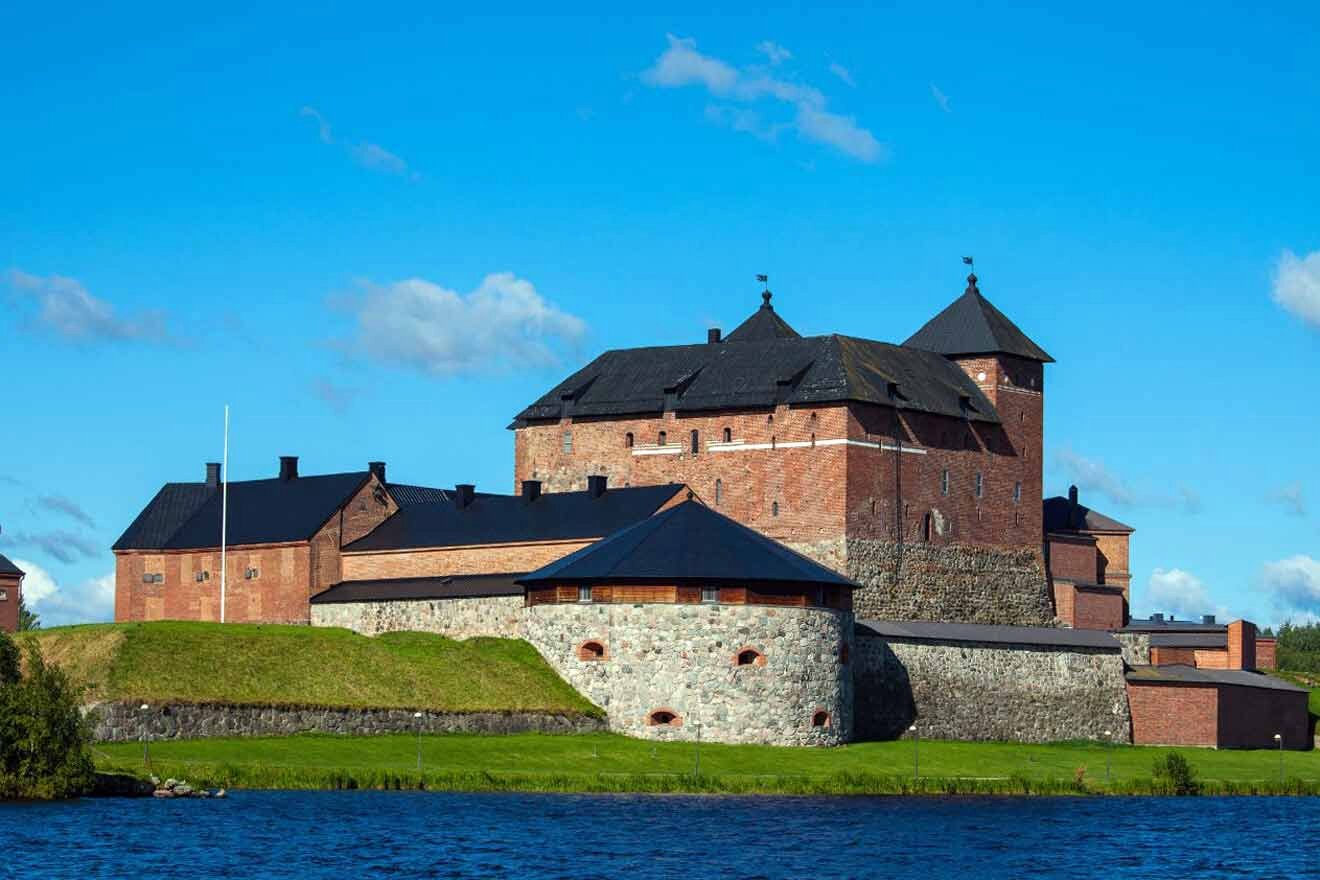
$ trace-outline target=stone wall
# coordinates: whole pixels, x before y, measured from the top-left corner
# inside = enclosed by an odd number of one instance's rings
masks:
[[[369,602],[347,602],[310,605],[312,626],[343,627],[367,636],[396,631],[417,631],[433,633],[456,639],[479,637],[522,638],[522,616],[524,601],[522,595],[489,597]]]
[[[414,718],[414,709],[370,709],[364,710],[297,707],[187,704],[159,705],[142,712],[139,702],[97,704],[86,709],[93,717],[95,741],[107,742],[138,741],[145,736],[151,740],[246,736],[282,736],[308,732],[356,735],[421,732],[430,734],[453,733],[507,734],[531,732],[546,733],[585,733],[606,729],[604,720],[582,715],[526,712],[474,712],[470,713],[424,712],[421,719]]]
[[[1118,641],[1122,649],[1122,656],[1125,663],[1129,665],[1147,665],[1151,663],[1150,633],[1133,633],[1115,632],[1111,635]]]
[[[861,635],[856,639],[854,669],[856,694],[855,721],[859,739],[891,739],[906,735],[914,720],[921,736],[935,739],[1046,742],[1076,739],[1104,739],[1107,729],[1115,742],[1128,742],[1130,725],[1122,658],[1118,652],[1091,649],[964,642],[905,641]]]
[[[1055,621],[1042,555],[1035,549],[998,549],[965,545],[897,544],[888,540],[847,540],[845,573],[864,588],[854,591],[854,611],[859,619],[918,620],[1027,626],[1049,626]],[[834,557],[818,550],[809,554],[818,559]]]
[[[698,732],[707,741],[793,745],[832,745],[852,739],[852,674],[846,663],[846,645],[852,641],[852,615],[827,609],[724,605],[592,604],[534,605],[526,609],[525,636],[567,682],[608,713],[610,729],[642,738],[693,740]],[[670,711],[677,719],[671,726],[649,723],[654,711]],[[583,659],[582,645],[594,641],[604,652],[599,659]],[[762,657],[749,665],[737,665],[737,655],[750,647]],[[814,715],[828,713],[820,726]]]

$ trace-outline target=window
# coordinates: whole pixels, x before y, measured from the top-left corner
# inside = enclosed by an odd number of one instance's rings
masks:
[[[7,591],[0,588],[0,601],[7,601],[8,599]]]
[[[635,443],[634,436],[632,432],[627,432],[625,435],[625,444],[626,448],[633,448]]]
[[[766,663],[766,658],[763,653],[752,647],[748,646],[741,649],[735,656],[735,666],[764,666]]]
[[[147,573],[143,575],[143,583],[151,584],[152,583],[163,583],[163,574],[159,573]]]
[[[928,512],[923,516],[922,527],[922,538],[923,542],[930,543],[932,532],[932,514]]]
[[[692,430],[690,433],[690,452],[695,455],[699,453],[699,434],[697,430]]]
[[[946,496],[949,494],[950,480],[949,471],[947,468],[942,470],[940,486],[942,495]]]
[[[771,448],[772,450],[776,449],[777,443],[776,437],[772,434],[771,441]]]
[[[709,604],[717,603],[719,600],[719,588],[712,586],[703,586],[701,590],[701,602]]]
[[[565,431],[562,436],[562,451],[565,453],[571,453],[573,449],[572,434],[570,431]]]
[[[200,583],[204,580],[202,571],[195,572],[195,581]]]
[[[728,427],[723,428],[723,443],[732,443],[732,438],[731,429]]]
[[[830,726],[830,714],[823,710],[817,710],[812,717],[812,726],[816,728],[823,728]]]
[[[816,435],[813,431],[810,435],[810,444],[813,449],[816,445]]]
[[[583,661],[594,661],[607,659],[607,652],[605,646],[599,641],[590,640],[583,643],[578,647],[577,652],[578,658]]]
[[[771,513],[772,517],[778,517],[779,513],[779,505],[777,501],[773,501],[772,506]]]
[[[647,720],[648,725],[653,726],[659,726],[678,727],[683,724],[677,713],[669,709],[657,709],[650,713]]]
[[[769,414],[767,418],[767,424],[773,424],[774,420],[774,418],[773,414]]]
[[[256,579],[259,577],[259,573],[258,569],[254,568],[247,568],[244,575],[245,579]]]
[[[658,435],[658,444],[662,446],[666,445],[667,439],[667,435],[666,431],[661,430]]]
[[[590,603],[592,600],[592,587],[588,585],[582,585],[578,587],[578,602],[583,603]]]
[[[716,479],[715,486],[715,502],[717,506],[722,502],[722,479]]]
[[[984,482],[982,472],[977,472],[975,479],[975,497],[982,498],[984,493]]]
[[[1021,500],[1022,487],[1020,481],[1014,484],[1013,499],[1014,503],[1019,503]]]

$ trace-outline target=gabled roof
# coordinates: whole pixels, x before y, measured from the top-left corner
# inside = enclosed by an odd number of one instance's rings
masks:
[[[533,420],[660,413],[668,409],[680,412],[767,407],[779,404],[819,404],[852,400],[991,423],[1000,422],[995,407],[963,370],[940,354],[861,338],[834,335],[810,337],[780,337],[690,345],[636,348],[606,351],[515,416],[514,428]]]
[[[1226,626],[1222,632],[1176,632],[1154,633],[1150,635],[1150,647],[1187,648],[1226,648],[1227,644]]]
[[[686,488],[681,483],[655,486],[612,488],[595,497],[589,491],[544,493],[531,502],[522,496],[476,493],[468,507],[460,508],[453,500],[418,504],[402,508],[370,533],[345,547],[345,552],[390,550],[598,538],[649,517]]]
[[[0,575],[20,576],[21,577],[26,574],[6,557],[0,553]]]
[[[762,306],[727,336],[725,341],[734,342],[750,342],[784,338],[800,338],[800,334],[785,322],[775,311],[770,302],[772,294],[767,290],[762,294],[763,302]]]
[[[1079,503],[1074,510],[1069,498],[1057,496],[1043,500],[1043,518],[1045,532],[1075,531],[1133,533],[1133,528],[1107,516],[1099,513]]]
[[[1126,674],[1126,681],[1137,683],[1156,683],[1218,685],[1240,686],[1280,691],[1307,693],[1305,689],[1283,680],[1260,672],[1245,670],[1222,670],[1180,665],[1168,665],[1156,666],[1142,665],[1131,667]]]
[[[1040,362],[1054,362],[1053,358],[1025,335],[1019,328],[979,292],[976,275],[968,275],[968,286],[962,295],[927,323],[903,344],[907,346],[938,352],[944,355],[961,355],[1005,353]]]
[[[326,604],[373,601],[390,601],[508,596],[522,596],[523,588],[516,583],[519,573],[503,573],[352,581],[341,582],[310,598],[311,604]]]
[[[689,500],[645,519],[519,579],[525,587],[561,583],[699,582],[704,583],[775,583],[814,584],[852,589],[854,582],[698,502]]]

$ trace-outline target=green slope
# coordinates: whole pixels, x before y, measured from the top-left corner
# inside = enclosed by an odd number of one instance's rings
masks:
[[[75,682],[87,688],[87,700],[220,703],[359,708],[415,708],[454,711],[541,711],[601,714],[562,680],[525,641],[498,639],[455,640],[423,633],[393,633],[369,639],[342,628],[165,622],[89,625],[43,630],[21,636],[20,641],[35,638],[47,658],[66,669]]]

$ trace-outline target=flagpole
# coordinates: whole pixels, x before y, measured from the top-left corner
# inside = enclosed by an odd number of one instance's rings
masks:
[[[222,492],[222,519],[220,541],[221,556],[220,599],[220,622],[224,624],[226,615],[227,559],[227,507],[228,485],[228,460],[229,407],[227,403],[224,408],[224,430],[222,468],[223,487]]]

